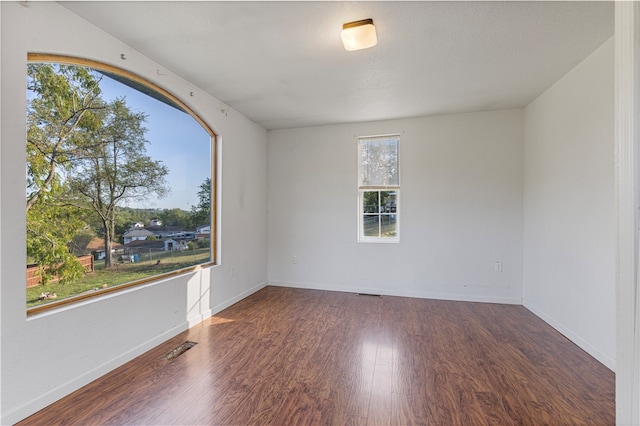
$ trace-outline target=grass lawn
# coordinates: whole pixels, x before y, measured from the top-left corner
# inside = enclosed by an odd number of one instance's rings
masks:
[[[143,256],[140,262],[134,263],[116,263],[109,269],[104,269],[104,262],[96,261],[94,272],[88,273],[80,279],[62,284],[57,282],[38,286],[27,289],[27,308],[32,307],[88,292],[94,291],[107,287],[111,287],[143,279],[206,262],[210,259],[210,249],[205,249],[178,251],[171,252],[160,255],[154,255],[153,259],[146,260]],[[57,298],[50,300],[39,300],[39,295],[44,292],[56,293]],[[159,259],[161,264],[156,264]]]

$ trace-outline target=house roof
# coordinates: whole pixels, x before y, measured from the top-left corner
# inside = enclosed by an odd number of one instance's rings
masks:
[[[268,129],[279,129],[521,107],[527,105],[614,34],[614,2],[536,1],[468,1],[258,2],[209,1],[193,2],[69,2],[61,4],[244,115]],[[378,45],[372,48],[354,52],[345,52],[339,35],[345,22],[372,18],[377,29]],[[220,113],[226,115],[230,111],[223,107]]]
[[[85,251],[90,252],[96,250],[94,251],[99,251],[104,250],[104,239],[99,237],[94,237],[87,245],[85,248]],[[116,249],[121,247],[121,244],[114,242],[112,242],[112,249]]]
[[[135,237],[145,237],[152,236],[156,235],[152,232],[146,229],[131,229],[124,234],[124,237],[130,237],[128,238]]]
[[[159,233],[178,232],[188,232],[184,228],[176,226],[149,226],[145,229],[147,229],[155,233]]]

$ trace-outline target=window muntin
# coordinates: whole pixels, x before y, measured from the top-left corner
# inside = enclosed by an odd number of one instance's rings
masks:
[[[175,143],[147,149],[147,161],[171,164],[169,193],[173,185],[178,193],[186,192],[180,185],[191,180],[190,192],[197,196],[188,206],[179,205],[154,209],[158,196],[132,196],[127,202],[116,206],[121,219],[131,223],[131,229],[118,229],[118,248],[111,250],[113,273],[94,277],[84,284],[77,279],[63,284],[49,278],[49,283],[27,289],[27,306],[29,315],[69,303],[194,270],[215,263],[216,236],[215,169],[216,136],[201,118],[175,96],[135,75],[108,65],[82,59],[53,55],[29,54],[29,75],[35,65],[47,66],[45,80],[52,78],[63,69],[71,70],[69,75],[91,75],[74,88],[87,95],[86,81],[95,80],[108,82],[109,88],[96,90],[106,99],[99,99],[97,111],[118,100],[121,111],[128,98],[143,97],[143,101],[129,105],[129,117],[136,114],[149,115],[154,103],[164,109],[161,119],[174,129],[181,129],[183,137],[175,137]],[[87,161],[87,150],[92,144],[77,142],[92,132],[101,133],[95,126],[91,128],[90,123],[79,123],[72,131],[79,130],[78,135],[68,138],[72,148],[55,168],[55,179],[38,201],[40,210],[27,208],[28,232],[36,232],[48,237],[56,237],[56,223],[60,229],[68,224],[79,227],[85,235],[74,235],[74,241],[67,241],[70,250],[91,236],[98,212],[89,212],[84,216],[73,210],[73,198],[67,197],[62,204],[56,197],[73,184],[78,188],[90,170],[99,170],[98,161]],[[34,192],[34,184],[43,184],[42,173],[34,172],[38,165],[33,156],[34,145],[29,137],[47,137],[46,130],[55,127],[47,126],[29,116],[27,152],[27,197]],[[52,108],[50,117],[60,116],[64,108],[49,99],[38,106],[35,101],[46,91],[36,91],[27,92],[28,108],[45,108]],[[123,234],[133,230],[142,221],[155,234],[138,240],[148,240],[148,248],[140,241],[129,241],[130,245],[124,244]],[[83,259],[82,267],[100,269],[100,262],[105,262],[93,250],[93,263]],[[33,240],[26,242],[29,250],[42,250],[42,245],[34,244]],[[102,138],[112,137],[117,125],[110,128],[111,133],[102,130]],[[72,94],[74,87],[66,89],[73,103],[81,98]],[[184,167],[173,166],[178,158],[187,158]],[[185,224],[190,214],[197,217],[198,223]],[[157,135],[163,131],[150,125],[149,133]],[[121,175],[142,163],[127,164],[128,170],[121,169]],[[161,230],[161,217],[167,225],[180,222],[181,226],[166,226]],[[119,126],[124,134],[136,126]],[[32,220],[37,216],[47,219],[37,223],[33,226]],[[142,120],[137,129],[144,136],[145,129]],[[90,189],[103,190],[109,185],[100,185]],[[128,275],[117,272],[137,268]],[[54,209],[48,207],[46,202],[57,202]],[[113,113],[108,117],[112,121],[119,114]],[[83,187],[78,193],[92,193]],[[30,87],[34,87],[32,75],[29,79]],[[49,259],[55,269],[60,265]],[[189,157],[181,157],[177,154],[189,153]],[[88,122],[92,121],[85,114],[83,119]],[[123,88],[119,93],[114,87]]]
[[[398,233],[397,208],[397,191],[383,191],[375,190],[371,191],[365,190],[361,192],[363,210],[362,217],[362,237],[391,238],[397,237]]]
[[[359,191],[358,210],[358,222],[359,226],[358,241],[363,242],[399,242],[399,200],[400,190],[399,167],[399,136],[382,136],[380,137],[364,137],[358,139],[358,187]]]

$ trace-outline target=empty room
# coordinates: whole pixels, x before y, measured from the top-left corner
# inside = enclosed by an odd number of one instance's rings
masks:
[[[162,2],[4,1],[0,3],[1,58],[0,257],[0,424],[9,424],[573,424],[640,424],[638,237],[639,10],[636,2]]]

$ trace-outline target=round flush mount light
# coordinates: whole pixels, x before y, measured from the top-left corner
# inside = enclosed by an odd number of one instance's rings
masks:
[[[372,47],[377,44],[377,36],[374,24],[372,19],[365,19],[363,20],[355,21],[343,24],[343,29],[341,33],[341,36],[344,47],[347,51],[352,51],[364,49]]]

